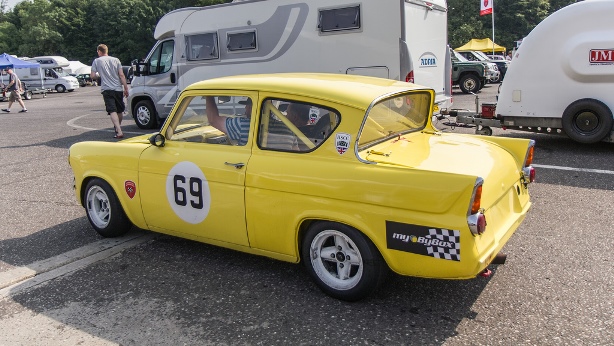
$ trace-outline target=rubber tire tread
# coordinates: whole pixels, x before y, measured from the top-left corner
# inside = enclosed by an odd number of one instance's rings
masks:
[[[596,143],[604,139],[613,129],[613,125],[614,121],[612,112],[607,105],[600,101],[589,98],[584,98],[571,103],[564,111],[562,119],[562,125],[563,129],[568,136],[575,141],[580,143],[589,144]],[[600,125],[598,129],[588,134],[576,131],[576,128],[573,123],[573,119],[576,114],[583,110],[590,110],[594,112],[598,115]]]

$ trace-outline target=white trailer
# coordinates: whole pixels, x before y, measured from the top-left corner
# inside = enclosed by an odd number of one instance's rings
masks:
[[[289,0],[248,0],[206,7],[177,9],[161,17],[153,35],[158,41],[144,60],[137,65],[128,100],[128,107],[140,128],[153,128],[166,118],[178,95],[186,86],[201,80],[229,75],[284,72],[321,72],[368,75],[413,82],[436,89],[436,104],[441,110],[451,107],[451,65],[447,42],[447,4],[445,0],[346,0],[342,1],[316,0],[305,1]]]
[[[614,106],[614,0],[586,0],[568,6],[552,14],[534,28],[524,40],[515,54],[500,89],[495,113],[485,115],[483,110],[479,115],[458,114],[457,123],[478,124],[478,133],[489,133],[489,127],[496,127],[546,133],[564,133],[576,142],[591,143],[602,141],[614,142],[613,114]]]

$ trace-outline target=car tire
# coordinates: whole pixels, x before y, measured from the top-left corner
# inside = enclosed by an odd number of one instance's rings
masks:
[[[148,100],[143,100],[138,102],[135,106],[133,111],[134,117],[135,122],[139,128],[144,129],[153,129],[156,125],[156,113],[155,108],[152,102]]]
[[[85,189],[84,202],[86,213],[91,225],[98,233],[104,237],[115,237],[120,236],[128,232],[132,225],[125,213],[115,193],[109,184],[106,181],[96,178],[89,181]]]
[[[584,98],[571,103],[565,110],[562,119],[562,127],[566,134],[572,139],[577,142],[589,144],[598,142],[604,139],[613,129],[613,125],[614,121],[612,111],[602,102],[594,99]]]
[[[357,301],[375,292],[381,285],[388,273],[389,269],[378,250],[370,240],[357,230],[342,224],[331,222],[319,222],[312,225],[307,231],[303,239],[302,248],[302,260],[311,276],[322,291],[335,298],[347,301]]]
[[[478,77],[472,74],[467,74],[462,76],[459,82],[459,86],[462,92],[466,94],[473,93],[479,91],[481,84],[479,83],[481,83]]]
[[[66,90],[65,86],[61,84],[59,84],[55,86],[55,90],[59,93],[64,93]]]

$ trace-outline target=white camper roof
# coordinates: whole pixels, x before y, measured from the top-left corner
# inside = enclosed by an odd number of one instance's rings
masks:
[[[29,60],[38,62],[42,65],[57,65],[53,67],[67,67],[71,64],[70,63],[65,57],[59,56],[38,56],[40,57],[35,57],[29,58]]]
[[[194,7],[184,8],[172,11],[168,13],[161,18],[156,26],[154,33],[154,39],[159,40],[175,36],[175,30],[178,30],[182,25],[186,18],[199,9],[200,8]]]

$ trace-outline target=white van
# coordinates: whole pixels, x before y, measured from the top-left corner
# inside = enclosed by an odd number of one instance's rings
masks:
[[[79,88],[79,84],[76,78],[70,75],[63,70],[64,67],[68,67],[70,63],[66,58],[58,56],[43,56],[24,59],[30,61],[35,61],[40,64],[40,68],[20,69],[16,69],[16,73],[21,80],[27,84],[29,88],[53,89],[60,93],[67,91],[71,92]]]
[[[142,63],[137,63],[128,100],[128,108],[140,128],[153,128],[168,115],[178,95],[186,86],[201,80],[229,75],[284,72],[321,72],[368,75],[413,82],[436,89],[436,105],[441,109],[451,107],[451,65],[447,42],[447,5],[445,0],[360,0],[343,0],[332,2],[328,0],[299,1],[295,0],[249,0],[205,7],[177,9],[161,17],[153,35],[158,41]]]
[[[587,0],[572,4],[557,11],[538,24],[522,42],[514,56],[501,87],[493,120],[482,117],[458,116],[457,122],[472,123],[486,126],[547,133],[564,133],[577,142],[590,143],[605,141],[614,142],[614,0]]]

